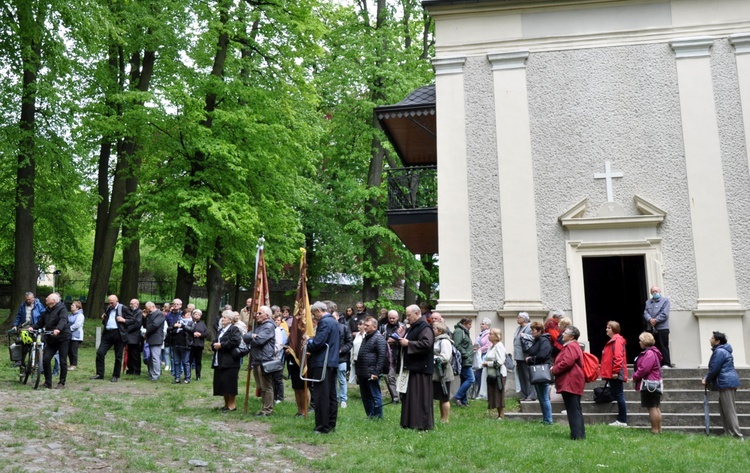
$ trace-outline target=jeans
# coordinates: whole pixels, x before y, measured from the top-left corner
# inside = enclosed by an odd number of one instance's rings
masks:
[[[360,377],[359,382],[362,401],[368,418],[383,418],[382,397],[381,390],[379,382],[379,378],[375,379]]]
[[[551,404],[549,396],[549,385],[545,383],[543,384],[533,384],[534,388],[537,394],[537,398],[540,404],[542,411],[544,424],[552,424],[553,422]]]
[[[624,423],[627,423],[628,418],[627,415],[627,404],[625,400],[623,381],[618,379],[608,379],[610,389],[613,396],[617,402],[618,410],[617,421]]]
[[[179,381],[181,375],[184,371],[184,378],[187,382],[191,380],[190,351],[189,347],[184,348],[178,347],[172,347],[173,355],[173,362],[174,368],[173,373],[175,380]]]
[[[165,362],[165,369],[172,369],[172,350],[171,346],[165,346],[162,350],[162,361]]]
[[[346,376],[346,362],[341,362],[338,366],[338,402],[347,402],[348,398],[348,388]]]
[[[458,390],[455,395],[456,399],[464,403],[467,403],[467,393],[469,389],[474,382],[475,382],[473,369],[471,365],[462,367],[460,375],[461,384]]]

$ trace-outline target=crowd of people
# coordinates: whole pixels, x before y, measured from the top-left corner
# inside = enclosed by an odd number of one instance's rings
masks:
[[[284,400],[283,367],[287,367],[299,417],[315,411],[315,433],[325,434],[335,431],[339,408],[347,408],[349,384],[357,384],[367,419],[382,419],[384,402],[381,377],[392,404],[401,404],[401,427],[427,431],[434,427],[433,401],[437,401],[441,423],[450,421],[451,400],[456,407],[468,407],[470,399],[486,400],[489,414],[504,420],[508,376],[512,370],[520,400],[540,403],[543,425],[553,424],[550,391],[562,397],[573,440],[586,438],[581,402],[586,380],[580,332],[562,310],[551,310],[545,323],[532,322],[527,312],[519,312],[511,347],[505,348],[502,331],[483,318],[476,338],[471,339],[472,318],[463,318],[450,330],[440,314],[427,305],[406,307],[403,321],[397,311],[381,310],[379,319],[368,314],[361,301],[339,314],[337,305],[331,301],[315,302],[311,307],[315,335],[302,337],[308,358],[301,360],[290,346],[290,332],[295,322],[288,306],[260,306],[255,312],[250,298],[239,312],[226,305],[214,325],[211,341],[214,396],[223,397],[222,412],[235,411],[240,371],[246,355],[262,405],[256,416],[271,416],[275,405]],[[139,376],[144,363],[150,380],[156,382],[167,371],[178,385],[201,379],[203,350],[209,334],[202,312],[190,304],[183,310],[180,298],[160,308],[149,300],[141,311],[139,300],[133,298],[126,307],[112,294],[101,317],[102,331],[92,380],[105,380],[105,360],[110,350],[115,351],[111,382],[118,382],[123,366],[127,374]],[[49,294],[44,304],[27,292],[12,328],[48,331],[43,359],[45,388],[52,388],[52,360],[59,360],[58,390],[65,387],[68,370],[80,369],[77,350],[83,339],[84,316],[81,301],[73,301],[69,312],[57,293]],[[638,336],[641,352],[635,361],[632,380],[641,397],[641,406],[648,410],[652,434],[662,433],[662,369],[672,367],[669,355],[669,300],[654,286],[644,312],[645,331]],[[713,353],[703,385],[719,391],[719,406],[725,433],[742,438],[735,407],[735,393],[740,383],[726,335],[715,331],[710,341]],[[628,416],[624,390],[629,378],[625,340],[618,321],[609,321],[605,327],[608,339],[602,351],[599,375],[606,381],[617,404],[617,417],[611,426],[627,426]]]

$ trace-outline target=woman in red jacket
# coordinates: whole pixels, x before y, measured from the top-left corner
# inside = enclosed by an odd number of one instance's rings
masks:
[[[613,397],[616,399],[618,407],[618,414],[616,420],[608,425],[623,427],[627,427],[627,404],[625,400],[623,384],[628,381],[628,371],[626,357],[626,341],[620,334],[620,324],[615,321],[608,321],[606,330],[607,336],[611,338],[606,343],[602,352],[601,363],[601,378],[608,381]]]
[[[585,379],[583,368],[583,357],[581,347],[577,341],[581,332],[573,325],[567,327],[563,333],[563,348],[556,358],[555,363],[551,371],[555,376],[555,383],[557,392],[562,394],[571,431],[571,440],[585,439],[585,429],[583,416],[581,408],[581,397],[584,391]]]

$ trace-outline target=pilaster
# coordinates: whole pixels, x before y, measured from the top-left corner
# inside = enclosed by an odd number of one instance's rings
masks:
[[[698,321],[701,350],[701,365],[706,365],[711,351],[702,347],[719,326],[729,333],[741,334],[743,310],[738,299],[722,163],[710,57],[713,38],[702,37],[675,40],[670,43],[676,57],[685,156],[698,287],[697,307],[693,312]],[[744,341],[734,339],[735,358],[740,366],[746,362]]]
[[[438,179],[438,228],[440,296],[436,309],[446,317],[475,315],[471,287],[471,274],[468,183],[464,79],[463,68],[465,61],[464,57],[437,58],[432,61],[436,76],[437,161]]]
[[[502,311],[506,312],[529,311],[542,311],[538,245],[537,241],[536,214],[526,73],[526,61],[529,55],[527,50],[507,53],[491,54],[487,56],[492,66],[493,75],[500,201],[505,304]]]

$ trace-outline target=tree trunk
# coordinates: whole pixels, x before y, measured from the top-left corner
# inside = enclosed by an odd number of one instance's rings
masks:
[[[206,277],[206,287],[208,295],[207,312],[207,323],[210,323],[209,327],[214,327],[216,318],[219,314],[219,310],[221,297],[224,287],[224,281],[222,276],[223,256],[223,246],[218,238],[215,245],[214,261],[209,261]]]
[[[35,161],[35,128],[37,89],[37,73],[41,66],[41,33],[46,16],[46,5],[42,4],[34,17],[32,2],[20,2],[17,13],[20,32],[22,69],[23,71],[19,128],[21,132],[17,159],[15,207],[14,256],[14,272],[12,290],[11,308],[19,306],[24,299],[25,292],[31,291],[35,293],[38,274],[34,250],[34,233]]]
[[[128,300],[139,297],[138,284],[140,269],[140,242],[138,232],[138,223],[140,219],[140,214],[135,203],[131,202],[123,209],[122,230],[122,236],[124,241],[123,252],[123,270],[120,291],[123,300]],[[151,51],[146,51],[141,62],[139,53],[134,53],[131,57],[130,63],[131,67],[131,84],[136,84],[136,89],[142,92],[148,91],[156,57],[155,52]],[[126,140],[123,159],[127,159],[129,171],[125,184],[125,191],[127,196],[134,196],[138,190],[138,174],[142,160],[138,150],[138,143],[136,137],[131,137]],[[144,102],[140,101],[135,105],[143,106]]]
[[[117,217],[125,199],[126,190],[125,185],[127,164],[121,153],[123,146],[122,141],[118,145],[118,156],[112,186],[111,197],[109,193],[109,163],[111,156],[111,144],[115,138],[104,136],[102,140],[98,165],[98,191],[100,199],[97,210],[96,230],[88,297],[84,312],[91,317],[97,317],[106,300],[117,240],[119,233],[120,227]],[[108,62],[111,74],[110,93],[120,92],[121,88],[119,79],[124,71],[124,64],[121,60],[122,50],[115,45],[110,45]],[[109,104],[119,116],[122,112],[120,106]]]
[[[195,261],[198,254],[198,242],[195,233],[190,229],[186,229],[186,237],[181,261],[178,265],[176,289],[176,297],[181,299],[186,306],[195,280],[194,275]],[[224,0],[219,7],[221,27],[217,44],[217,48],[211,75],[221,78],[223,77],[223,70],[228,50],[229,36],[226,27],[229,20],[229,8],[232,2],[228,0]],[[191,158],[190,178],[192,178],[189,185],[199,190],[202,184],[193,179],[203,171],[206,154],[199,149]],[[211,129],[213,119],[212,115],[216,108],[217,96],[216,92],[210,91],[206,96],[204,109],[206,113],[205,118],[201,122],[201,126]],[[200,214],[192,214],[193,219],[200,223]]]

